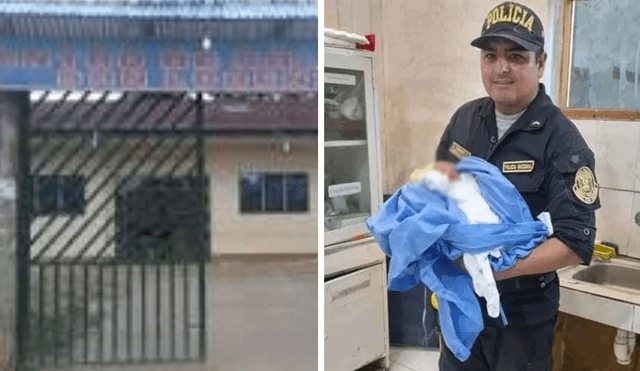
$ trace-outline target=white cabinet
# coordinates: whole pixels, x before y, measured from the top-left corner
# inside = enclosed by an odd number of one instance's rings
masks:
[[[379,127],[374,76],[375,60],[373,53],[325,47],[325,122],[324,163],[325,237],[325,371],[353,371],[376,360],[387,369],[389,365],[389,348],[386,279],[386,259],[374,239],[369,236],[364,221],[377,211],[382,202],[380,164]]]
[[[378,117],[374,91],[374,59],[372,53],[332,48],[325,48],[325,73],[324,120],[325,130],[324,155],[325,245],[330,245],[348,240],[367,233],[364,222],[378,207],[382,202],[380,164],[379,133]]]
[[[339,244],[325,250],[325,346],[324,353],[326,371],[353,371],[363,366],[377,361],[385,368],[389,367],[389,347],[385,257],[372,237],[358,241]]]

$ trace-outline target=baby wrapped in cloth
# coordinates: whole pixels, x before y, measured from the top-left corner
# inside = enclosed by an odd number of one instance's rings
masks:
[[[390,257],[388,281],[390,290],[405,291],[422,282],[438,296],[440,326],[445,344],[459,360],[464,361],[469,357],[471,347],[484,326],[480,304],[474,292],[487,299],[487,313],[494,318],[500,315],[499,297],[492,271],[502,271],[514,266],[518,259],[526,257],[534,248],[553,233],[548,214],[542,213],[539,221],[533,220],[527,205],[517,190],[500,172],[496,167],[477,157],[468,157],[454,165],[461,177],[456,182],[449,182],[445,175],[435,170],[430,170],[419,175],[415,181],[402,187],[386,202],[378,213],[367,220],[367,225],[383,251]],[[469,273],[462,272],[453,262],[460,257]]]

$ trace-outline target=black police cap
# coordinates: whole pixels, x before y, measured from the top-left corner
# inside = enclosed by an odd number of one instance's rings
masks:
[[[514,2],[504,2],[491,10],[488,14],[482,27],[481,36],[472,41],[471,45],[482,49],[486,48],[488,42],[497,38],[502,38],[510,40],[521,46],[527,50],[536,51],[543,49],[544,45],[544,32],[541,20],[530,8]]]

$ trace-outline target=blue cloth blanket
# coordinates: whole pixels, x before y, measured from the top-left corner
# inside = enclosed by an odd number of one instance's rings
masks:
[[[501,224],[469,224],[464,214],[452,199],[440,193],[428,189],[424,184],[412,183],[404,185],[387,200],[379,211],[367,220],[367,226],[386,255],[390,257],[388,288],[394,291],[406,291],[421,282],[437,295],[440,325],[445,344],[460,361],[468,359],[473,344],[484,326],[480,304],[474,292],[471,277],[457,268],[453,261],[461,257],[463,253],[478,253],[501,247],[501,257],[490,257],[490,263],[495,272],[511,268],[519,259],[528,256],[533,248],[546,239],[548,228],[544,223],[533,219],[527,205],[515,187],[500,172],[496,167],[477,157],[468,157],[456,164],[457,172],[468,172],[475,177],[482,195],[493,211],[501,220]]]

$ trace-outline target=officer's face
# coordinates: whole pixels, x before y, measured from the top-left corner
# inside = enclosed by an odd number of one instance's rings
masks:
[[[535,59],[535,52],[527,51],[509,40],[500,39],[490,42],[486,48],[481,51],[481,67],[483,84],[490,97],[495,101],[497,110],[504,114],[511,114],[519,112],[526,108],[536,96],[538,89],[538,81],[543,76],[545,57],[538,62]]]

